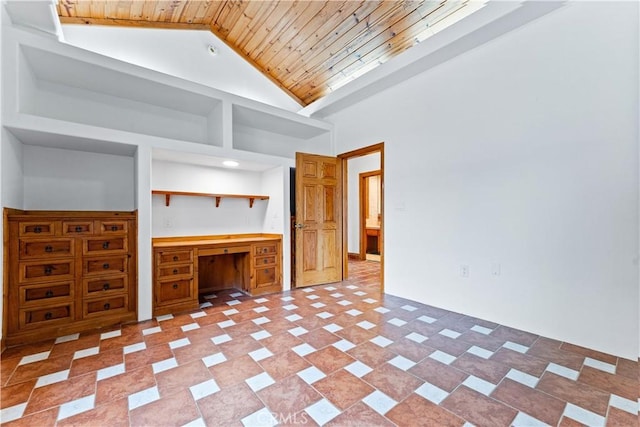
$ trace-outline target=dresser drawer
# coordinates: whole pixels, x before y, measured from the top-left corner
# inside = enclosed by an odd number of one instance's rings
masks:
[[[90,259],[84,261],[83,270],[84,275],[104,275],[118,273],[122,273],[127,271],[127,266],[128,256],[112,256],[110,257],[105,257]]]
[[[277,274],[277,267],[268,267],[266,268],[256,268],[255,273],[256,287],[264,286],[266,285],[270,285],[276,282]]]
[[[68,260],[58,260],[50,262],[41,261],[21,262],[19,264],[19,271],[20,275],[19,279],[20,283],[25,283],[41,281],[49,281],[53,279],[57,280],[69,280],[73,279],[74,273],[74,262],[72,258]]]
[[[255,257],[254,266],[256,268],[258,268],[266,266],[272,266],[276,264],[276,257],[275,255],[273,256],[259,257]]]
[[[85,220],[81,221],[62,221],[62,235],[72,235],[74,236],[79,235],[88,235],[93,234],[93,228],[94,222],[90,220]]]
[[[19,246],[19,258],[24,259],[47,258],[72,256],[74,252],[74,239],[52,239],[42,240],[20,239]]]
[[[111,235],[120,234],[127,234],[128,230],[128,222],[125,220],[112,220],[108,221],[95,221],[95,229],[97,234]]]
[[[181,264],[179,265],[177,264],[172,266],[158,267],[158,278],[163,279],[172,277],[177,276],[193,276],[193,264]]]
[[[32,236],[36,237],[45,236],[51,236],[55,235],[55,228],[56,221],[40,221],[36,222],[19,222],[19,236]]]
[[[88,279],[83,280],[83,292],[85,296],[89,297],[89,296],[93,297],[115,293],[127,292],[128,288],[128,279],[126,275],[122,275],[120,276],[106,277],[104,278]]]
[[[20,329],[45,327],[54,324],[69,323],[73,318],[73,304],[68,303],[66,304],[43,308],[24,309],[20,311]]]
[[[92,300],[84,300],[84,309],[83,313],[84,317],[90,317],[127,311],[128,296],[124,295]]]
[[[181,280],[163,281],[157,282],[155,297],[157,306],[174,304],[192,300],[194,298],[193,285],[193,279],[183,279]]]
[[[157,261],[159,265],[173,263],[179,262],[180,263],[190,262],[189,263],[193,262],[193,250],[177,250],[175,251],[161,251],[157,252]]]
[[[114,237],[88,238],[83,240],[83,255],[97,255],[111,253],[127,253],[127,237]]]
[[[271,244],[267,244],[257,245],[255,247],[255,255],[266,255],[277,254],[277,246],[276,242]]]
[[[73,297],[74,285],[74,281],[66,281],[64,282],[30,285],[21,286],[19,290],[20,294],[20,303],[21,307],[37,304],[41,305],[46,303],[47,304],[68,300]]]

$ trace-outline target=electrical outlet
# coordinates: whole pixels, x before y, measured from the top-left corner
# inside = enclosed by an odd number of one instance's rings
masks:
[[[164,219],[164,223],[163,221],[164,228],[172,228],[173,226],[173,218],[167,217],[165,218]]]
[[[491,275],[495,277],[500,276],[501,272],[501,265],[498,263],[493,263],[491,267]]]
[[[460,273],[461,277],[469,277],[469,266],[467,265],[461,265],[460,268]]]

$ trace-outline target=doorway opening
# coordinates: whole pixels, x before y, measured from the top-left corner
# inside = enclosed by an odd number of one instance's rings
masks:
[[[359,259],[363,260],[380,262],[381,245],[380,238],[381,208],[380,202],[382,190],[380,176],[380,170],[359,173],[359,236],[360,244]]]

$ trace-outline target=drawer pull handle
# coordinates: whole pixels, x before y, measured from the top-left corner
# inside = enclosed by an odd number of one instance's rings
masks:
[[[178,289],[178,284],[176,283],[173,284],[173,289]]]
[[[49,253],[53,252],[53,247],[49,245],[48,245],[46,246],[45,247],[45,252]]]
[[[104,283],[103,288],[104,291],[106,291],[110,289],[110,284],[108,283]]]
[[[227,254],[228,253],[228,249],[224,249],[224,253]]]
[[[80,232],[82,231],[82,227],[80,226],[76,226],[75,228],[75,232]]]
[[[268,249],[267,248],[263,248],[263,253],[267,253]]]
[[[53,315],[51,312],[46,312],[44,316],[45,320],[49,320],[52,319]]]
[[[178,274],[179,270],[178,272],[178,269],[174,269],[173,272],[174,275]]]
[[[108,310],[110,309],[110,305],[109,303],[105,303],[103,307],[104,307],[104,310]]]
[[[42,232],[42,228],[40,226],[36,226],[35,228],[34,226],[34,233],[40,233]]]
[[[103,269],[105,269],[105,270],[110,268],[110,264],[108,263],[104,263],[103,265]]]
[[[178,261],[179,259],[180,258],[176,255],[174,256],[173,257],[173,261]]]
[[[268,260],[266,259],[265,258],[263,262],[265,263],[263,264],[266,264],[268,263]]]
[[[47,298],[50,298],[54,296],[54,294],[52,290],[47,290],[45,294],[46,299]]]
[[[270,270],[266,269],[264,270],[265,274],[268,274],[270,272],[268,271]]]
[[[109,248],[110,242],[107,241],[103,243],[102,248],[105,249],[105,250]]]
[[[48,266],[44,268],[44,274],[47,275],[51,275],[53,271],[53,267]]]
[[[111,231],[115,231],[114,232],[118,230],[118,227],[116,225],[112,225],[111,227]]]

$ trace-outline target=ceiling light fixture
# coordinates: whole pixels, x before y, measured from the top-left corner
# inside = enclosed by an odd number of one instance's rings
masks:
[[[214,56],[216,56],[218,54],[218,50],[212,45],[208,45],[207,49],[210,54]]]
[[[225,160],[224,162],[223,160],[223,165],[227,167],[238,167],[239,165],[240,164],[236,161],[230,160]]]

